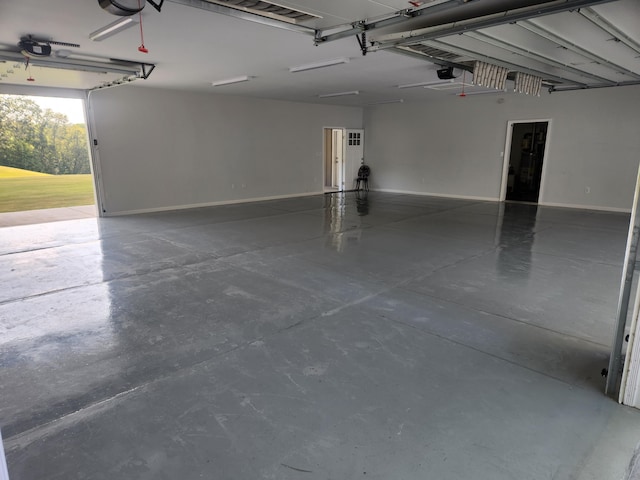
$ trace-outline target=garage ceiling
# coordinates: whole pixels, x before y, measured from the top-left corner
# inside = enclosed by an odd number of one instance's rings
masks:
[[[576,0],[439,0],[422,2],[357,0],[278,0],[276,4],[255,0],[165,0],[159,13],[148,1],[142,14],[146,54],[137,50],[141,43],[138,23],[102,41],[91,41],[89,34],[121,18],[102,9],[97,0],[64,0],[4,2],[0,6],[3,27],[0,36],[0,85],[15,85],[88,89],[148,75],[148,79],[135,79],[138,85],[308,102],[364,106],[381,102],[422,100],[438,96],[459,94],[464,77],[466,93],[512,94],[515,72],[527,73],[542,78],[543,91],[605,87],[640,83],[640,3],[636,0],[598,1]],[[473,67],[478,60],[509,69],[506,92],[471,85]],[[31,59],[28,68],[17,43],[29,34],[40,42],[53,41],[51,56],[40,59]],[[442,83],[435,71],[452,65],[457,78]],[[330,66],[295,72],[290,69],[334,61],[343,62]],[[242,82],[212,87],[212,82],[245,78]],[[329,96],[340,92],[350,95]]]

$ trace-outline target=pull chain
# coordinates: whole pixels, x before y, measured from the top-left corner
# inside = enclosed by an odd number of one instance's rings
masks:
[[[145,47],[144,42],[143,32],[142,15],[141,10],[142,12],[141,1],[142,0],[138,0],[139,14],[140,35],[141,37],[141,44],[138,48],[138,52],[139,51],[143,53],[148,53],[148,49]]]

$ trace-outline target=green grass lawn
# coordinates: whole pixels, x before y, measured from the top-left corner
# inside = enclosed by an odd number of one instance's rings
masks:
[[[33,174],[36,172],[25,172],[23,176],[19,176],[20,170],[7,167],[0,167],[0,212],[9,212],[86,205],[94,205],[94,195],[92,174],[70,175],[57,175]]]
[[[11,178],[15,177],[36,176],[49,176],[49,174],[32,171],[11,167],[5,166],[0,166],[0,178]]]

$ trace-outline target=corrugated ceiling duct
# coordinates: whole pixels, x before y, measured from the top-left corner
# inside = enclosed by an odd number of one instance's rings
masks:
[[[515,80],[514,91],[520,93],[524,93],[530,95],[540,96],[540,93],[543,79],[540,77],[520,72],[517,72]]]
[[[488,88],[494,88],[498,90],[505,90],[506,86],[506,81],[509,70],[506,68],[480,61],[476,61],[474,66],[473,77],[473,83],[476,85]]]

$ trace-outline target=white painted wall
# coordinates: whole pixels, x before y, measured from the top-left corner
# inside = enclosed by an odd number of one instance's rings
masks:
[[[372,166],[371,188],[408,192],[494,199],[499,198],[507,124],[509,120],[551,119],[548,157],[540,203],[593,208],[630,210],[640,154],[640,86],[634,86],[547,94],[537,97],[521,95],[470,95],[465,98],[450,96],[424,103],[382,105],[365,109],[365,127],[367,134],[365,149],[366,162]]]
[[[95,134],[99,140],[98,153],[104,190],[104,208],[107,215],[233,202],[244,200],[319,193],[323,192],[323,126],[362,127],[362,112],[360,108],[328,106],[136,87],[132,84],[93,92],[89,100],[95,122]]]

